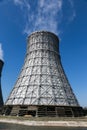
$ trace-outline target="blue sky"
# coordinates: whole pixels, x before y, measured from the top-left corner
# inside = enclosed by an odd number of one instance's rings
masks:
[[[27,41],[26,43],[27,36],[31,34],[33,31],[40,30],[47,30],[55,33],[60,39],[60,51],[62,63],[63,66],[70,83],[75,94],[81,106],[87,106],[87,0],[0,0],[0,58],[4,60],[4,65],[2,73],[2,88],[4,101],[7,101],[6,100],[14,85],[17,79],[22,66],[23,65],[26,52],[26,47]]]

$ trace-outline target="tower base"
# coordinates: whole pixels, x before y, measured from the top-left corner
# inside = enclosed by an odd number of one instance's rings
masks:
[[[18,105],[12,106],[8,105],[10,106],[4,106],[4,108],[2,114],[6,115],[17,116],[26,116],[41,117],[45,117],[43,116],[52,117],[79,117],[84,116],[83,110],[82,107],[72,106],[51,106],[53,105],[49,106],[44,106],[46,105],[38,106],[30,106],[22,105],[24,106],[20,105],[22,106]]]

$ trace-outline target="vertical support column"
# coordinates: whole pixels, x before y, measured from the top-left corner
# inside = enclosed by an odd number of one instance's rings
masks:
[[[4,103],[3,104],[3,99],[1,86],[1,74],[4,62],[1,60],[0,61],[0,107],[2,107]]]

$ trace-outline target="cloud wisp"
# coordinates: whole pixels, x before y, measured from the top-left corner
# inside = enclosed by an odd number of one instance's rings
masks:
[[[76,13],[74,8],[74,4],[72,0],[69,0],[70,6],[72,12],[70,13],[73,15],[70,15],[69,20],[69,22],[74,20],[75,16],[76,18]]]
[[[3,55],[2,44],[0,42],[0,59],[3,60]]]
[[[15,5],[19,5],[21,8],[22,10],[25,6],[25,8],[27,11],[30,9],[30,5],[28,1],[29,0],[14,0]]]
[[[76,14],[75,13],[73,0],[67,0],[65,4],[64,1],[65,0],[37,0],[37,1],[35,0],[32,2],[28,0],[14,0],[15,5],[18,5],[21,9],[22,12],[23,10],[24,19],[25,17],[25,22],[24,33],[30,34],[31,32],[40,30],[44,30],[51,31],[57,34],[57,35],[61,33],[61,23],[65,22],[63,23],[65,24],[74,20]],[[67,8],[67,12],[66,10]],[[66,6],[68,7],[65,7]]]
[[[31,21],[33,29],[33,31],[40,30],[46,30],[51,31],[56,33],[60,33],[59,32],[58,30],[57,32],[59,25],[61,19],[57,19],[61,17],[61,12],[60,14],[62,7],[62,0],[55,0],[55,3],[54,0],[51,0],[51,3],[50,0],[38,0],[36,13],[32,12],[31,17],[29,14],[27,18],[28,19],[27,22],[26,27],[24,31],[26,33],[30,33],[30,29],[29,31],[30,25],[29,26],[30,21]],[[58,16],[60,17],[57,17]]]

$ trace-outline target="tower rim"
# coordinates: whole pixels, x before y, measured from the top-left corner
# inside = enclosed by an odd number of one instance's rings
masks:
[[[41,33],[45,33],[53,35],[55,38],[56,36],[56,38],[58,41],[59,44],[59,37],[53,32],[45,30],[41,30],[39,31],[35,31],[31,33],[27,36],[27,40],[28,39],[33,35]]]

